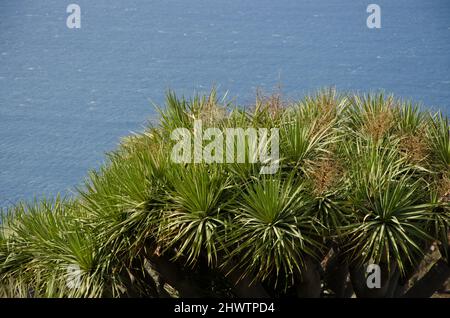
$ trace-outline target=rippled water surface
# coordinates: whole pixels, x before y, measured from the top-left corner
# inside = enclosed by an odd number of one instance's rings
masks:
[[[297,97],[325,86],[335,86],[339,89],[365,91],[382,89],[450,113],[450,0],[414,0],[376,1],[382,7],[382,29],[368,29],[366,7],[373,1],[335,0],[222,1],[172,0],[167,1],[119,0],[0,0],[0,206],[36,196],[64,193],[81,182],[89,169],[99,167],[106,151],[114,149],[121,136],[140,130],[146,119],[155,117],[150,101],[161,104],[167,87],[190,96],[194,90],[206,91],[214,84],[243,104],[252,102],[257,86],[269,92],[281,81],[285,95]],[[73,2],[81,6],[81,29],[67,29],[66,24],[66,7]]]

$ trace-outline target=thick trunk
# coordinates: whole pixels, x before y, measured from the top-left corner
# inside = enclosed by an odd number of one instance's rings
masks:
[[[328,261],[326,265],[324,277],[325,282],[327,287],[335,293],[335,298],[341,298],[350,297],[353,292],[350,281],[348,280],[349,274],[349,270],[348,263],[344,256],[337,250],[331,257]]]
[[[309,256],[306,256],[304,261],[305,265],[303,269],[302,274],[301,280],[296,286],[297,296],[303,298],[319,298],[321,294],[321,285],[320,268],[320,264]]]
[[[232,269],[232,264],[223,262],[227,265],[220,268],[221,273],[225,275],[230,283],[233,287],[233,291],[236,296],[242,298],[266,298],[270,297],[260,282],[253,282],[248,276],[244,276],[242,272],[238,269]]]
[[[417,269],[419,265],[412,267],[408,270],[407,271],[404,277],[400,277],[394,291],[393,296],[394,297],[396,298],[401,297],[404,295],[408,288],[410,279],[416,274],[417,270]]]
[[[394,272],[390,278],[389,282],[389,286],[387,292],[385,296],[387,298],[395,298],[396,296],[396,294],[395,294],[399,285],[400,276],[400,271],[396,268]]]
[[[149,260],[152,266],[160,275],[162,280],[159,284],[161,287],[166,282],[178,291],[181,297],[194,298],[202,297],[201,289],[196,286],[195,282],[188,277],[184,271],[180,269],[178,264],[176,264],[166,257],[162,256],[150,255]]]
[[[424,248],[424,252],[423,254],[417,262],[406,267],[405,275],[404,276],[399,278],[397,285],[393,294],[393,297],[401,297],[404,295],[408,288],[409,284],[409,282],[413,276],[417,273],[422,263],[425,258],[425,255],[430,253],[431,251],[431,247],[433,244],[433,242],[425,242],[423,248]]]
[[[408,298],[427,298],[432,296],[436,290],[440,288],[450,276],[450,266],[444,260],[440,259],[424,276],[424,277],[417,282],[410,289],[403,297]]]
[[[139,269],[135,269],[131,268],[128,272],[124,274],[126,278],[125,280],[126,288],[126,296],[134,298],[139,297],[158,297],[158,292],[156,284],[152,277],[147,273]]]
[[[138,265],[138,261],[134,261],[132,265],[126,268],[123,268],[119,274],[119,279],[122,283],[118,290],[115,291],[118,293],[113,293],[112,286],[110,283],[101,297],[108,298],[116,297],[125,298],[132,298],[149,297],[153,298],[158,297],[158,292],[156,283],[154,279],[139,267],[135,267]]]

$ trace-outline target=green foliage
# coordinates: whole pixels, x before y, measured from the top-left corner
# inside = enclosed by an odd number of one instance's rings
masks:
[[[434,156],[436,163],[442,167],[444,172],[448,172],[450,169],[450,127],[448,118],[443,116],[442,114],[436,114],[430,121],[429,130],[432,152]]]
[[[177,247],[176,258],[184,255],[188,264],[193,265],[200,256],[206,257],[208,264],[215,264],[217,260],[217,252],[221,248],[223,232],[227,226],[226,217],[228,206],[232,199],[233,194],[228,192],[229,186],[228,178],[219,167],[200,164],[187,166],[174,166],[168,173],[168,189],[165,196],[167,201],[161,220],[159,240],[168,248]]]
[[[244,109],[218,98],[214,90],[208,95],[185,99],[168,92],[165,107],[159,109],[161,117],[160,125],[124,139],[118,149],[109,155],[106,163],[97,171],[92,171],[74,199],[41,200],[31,204],[21,203],[2,212],[0,223],[0,297],[114,297],[150,294],[159,283],[156,277],[149,278],[153,258],[165,257],[184,270],[210,278],[220,271],[285,291],[301,282],[306,269],[305,258],[320,261],[332,246],[339,246],[350,263],[384,262],[401,272],[419,260],[426,246],[435,241],[448,249],[450,174],[450,135],[448,118],[441,114],[431,115],[409,102],[402,102],[384,94],[340,95],[333,90],[324,90],[297,103],[285,104],[279,95],[257,99],[254,107]],[[280,169],[275,175],[259,175],[260,163],[200,164],[176,164],[171,161],[171,131],[181,127],[191,129],[195,119],[201,119],[205,127],[280,128]],[[70,265],[79,268],[79,285],[75,288],[68,283]],[[217,293],[229,294],[222,280],[215,280],[224,290]]]
[[[80,225],[80,216],[76,210],[76,204],[62,199],[58,198],[53,202],[44,200],[33,204],[20,204],[6,212],[2,219],[2,246],[5,250],[1,257],[1,275],[10,285],[0,289],[7,294],[13,295],[17,292],[22,295],[27,294],[36,297],[50,297],[73,296],[96,297],[102,296],[102,290],[106,276],[102,275],[106,265],[103,261],[96,239],[91,233],[83,230]],[[79,285],[77,289],[70,289],[67,283],[68,267],[73,265],[80,270]]]
[[[303,184],[294,182],[292,176],[283,181],[279,176],[275,176],[253,181],[247,185],[242,194],[237,200],[236,207],[233,211],[233,220],[228,241],[228,248],[231,252],[230,257],[236,259],[236,267],[239,267],[244,274],[252,274],[257,279],[265,280],[270,278],[281,279],[283,284],[293,283],[295,276],[300,277],[304,254],[315,256],[315,249],[319,246],[313,218],[309,215],[311,199]]]

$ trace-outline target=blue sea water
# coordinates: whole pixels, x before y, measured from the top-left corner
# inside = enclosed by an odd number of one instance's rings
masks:
[[[240,103],[250,103],[254,98],[257,87],[269,92],[281,83],[284,94],[293,98],[326,86],[335,86],[340,90],[365,91],[382,89],[448,113],[450,108],[450,0],[370,0],[276,0],[243,1],[239,0],[164,0],[157,1],[121,0],[0,0],[0,206],[8,205],[22,199],[29,200],[36,196],[52,196],[59,192],[66,193],[81,182],[89,169],[97,168],[103,161],[105,151],[114,149],[121,137],[140,130],[147,119],[156,117],[150,102],[162,103],[165,90],[170,88],[181,94],[192,95],[193,91],[206,91],[215,84],[221,92],[227,91]],[[382,29],[370,29],[366,27],[367,7],[373,1],[381,6]],[[71,2],[81,6],[81,29],[68,29],[66,25],[66,8]]]

